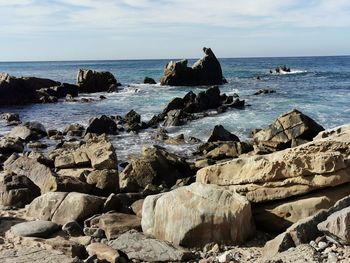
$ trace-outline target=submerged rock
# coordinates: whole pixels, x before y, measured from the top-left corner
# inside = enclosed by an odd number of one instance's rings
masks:
[[[156,81],[154,79],[149,77],[145,77],[143,83],[146,84],[156,84]]]
[[[222,74],[222,70],[219,62],[214,54],[210,48],[205,48],[204,46],[203,50],[205,54],[203,58],[199,60],[191,67],[187,67],[187,60],[177,61],[172,61],[167,64],[164,71],[164,76],[160,79],[161,85],[182,86],[210,85],[218,85],[226,83],[226,82]]]
[[[111,85],[113,85],[117,84],[117,81],[113,74],[109,72],[99,72],[91,70],[86,70],[80,69],[77,76],[77,84],[79,88],[79,92],[86,93],[104,92],[108,91]]]

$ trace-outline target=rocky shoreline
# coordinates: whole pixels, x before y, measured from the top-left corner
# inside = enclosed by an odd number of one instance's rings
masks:
[[[213,52],[205,47],[205,56],[190,68],[185,61],[171,62],[167,65],[161,82],[166,85],[209,85],[207,89],[197,94],[189,91],[184,97],[172,99],[161,112],[145,123],[135,109],[122,116],[97,116],[91,119],[88,125],[72,124],[55,131],[37,122],[22,122],[18,114],[4,113],[0,117],[12,127],[11,131],[0,139],[0,261],[5,262],[202,262],[347,262],[350,254],[350,123],[327,131],[320,124],[296,109],[284,113],[267,127],[252,130],[248,140],[243,140],[220,125],[215,125],[206,142],[181,135],[172,138],[166,131],[167,127],[181,125],[208,116],[210,110],[219,115],[227,110],[243,110],[246,102],[237,96],[222,95],[218,86],[225,83],[220,66]],[[116,92],[120,88],[116,78],[108,72],[82,70],[78,72],[77,85],[59,83],[37,78],[16,78],[1,74],[0,89],[0,105],[24,103],[53,102],[60,98],[73,101],[80,92]],[[188,159],[158,145],[143,148],[139,156],[121,160],[109,136],[127,132],[137,133],[153,128],[155,139],[164,144],[199,145]],[[256,95],[273,92],[261,90]],[[144,83],[155,83],[149,77]],[[279,70],[287,71],[285,66]]]

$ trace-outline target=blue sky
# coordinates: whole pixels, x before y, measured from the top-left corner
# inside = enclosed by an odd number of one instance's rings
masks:
[[[344,0],[140,0],[0,0],[0,61],[47,60],[108,59],[167,58],[194,58],[202,56],[202,46],[210,46],[219,57],[289,56],[318,55],[350,55],[350,0]]]

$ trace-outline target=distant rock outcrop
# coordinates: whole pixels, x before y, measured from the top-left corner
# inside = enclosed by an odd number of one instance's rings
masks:
[[[99,72],[97,71],[80,69],[77,76],[77,83],[80,92],[85,93],[105,92],[109,90],[115,86],[117,86],[117,81],[113,74],[109,72]]]
[[[161,85],[182,86],[210,85],[220,85],[226,83],[226,81],[223,76],[222,71],[220,64],[215,55],[210,48],[205,48],[204,46],[203,50],[205,54],[203,58],[199,60],[191,67],[187,66],[188,62],[187,60],[175,61],[170,61],[166,66],[164,72],[164,76],[160,79]]]

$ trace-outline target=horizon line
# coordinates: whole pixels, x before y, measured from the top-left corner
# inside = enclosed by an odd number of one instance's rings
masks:
[[[84,62],[107,61],[141,61],[164,60],[181,60],[185,59],[190,60],[197,60],[201,58],[203,57],[198,58],[142,58],[120,59],[83,59],[61,60],[19,60],[1,61],[0,59],[0,63],[21,63],[52,62]],[[252,59],[273,58],[304,58],[327,57],[346,57],[350,56],[350,54],[344,55],[346,54],[341,54],[343,55],[307,55],[285,56],[248,56],[226,57],[217,57],[217,59]]]

